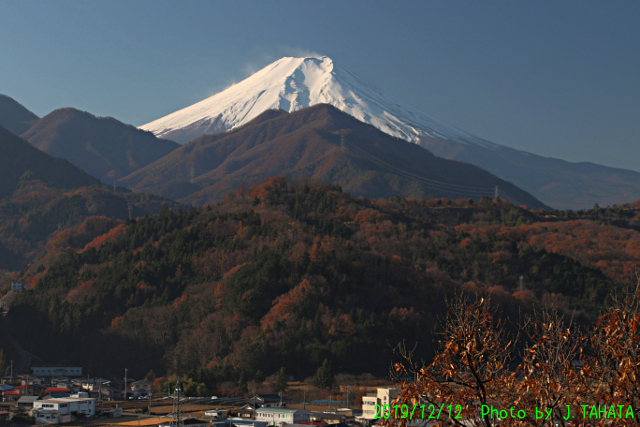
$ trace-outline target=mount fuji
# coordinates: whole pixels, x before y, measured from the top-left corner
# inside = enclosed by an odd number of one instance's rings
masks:
[[[318,104],[329,104],[363,122],[370,124],[388,134],[416,143],[423,137],[433,137],[464,143],[470,142],[488,147],[497,146],[444,123],[391,97],[384,95],[349,71],[333,62],[329,57],[285,57],[271,64],[244,80],[209,98],[140,127],[162,138],[171,139],[183,144],[206,133],[217,133],[237,128],[247,123],[268,109],[283,110],[289,113]]]
[[[290,113],[319,104],[329,104],[359,120],[371,125],[388,134],[415,143],[439,156],[471,163],[486,169],[500,178],[518,185],[553,208],[590,209],[594,204],[609,205],[633,201],[640,198],[640,173],[583,162],[575,163],[544,157],[496,144],[470,134],[426,114],[392,97],[383,94],[348,70],[335,63],[327,56],[317,57],[285,57],[271,64],[242,81],[209,98],[139,127],[152,132],[159,138],[171,139],[184,144],[205,134],[219,133],[235,129],[251,121],[267,110],[283,110]]]

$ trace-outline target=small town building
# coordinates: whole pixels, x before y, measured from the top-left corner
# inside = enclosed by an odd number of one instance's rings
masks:
[[[80,367],[49,366],[41,366],[37,367],[32,367],[33,375],[40,377],[51,377],[52,375],[59,376],[78,377],[82,375],[82,368]]]
[[[87,416],[95,416],[95,404],[96,400],[93,398],[85,398],[69,397],[67,398],[61,398],[35,401],[33,407],[37,410],[54,411],[59,414],[67,414],[76,416],[81,414]]]
[[[137,398],[137,397],[144,396],[151,394],[151,383],[147,381],[143,380],[139,380],[132,383],[131,384],[131,388],[130,388],[133,393],[133,396]]]
[[[204,415],[208,417],[212,417],[215,419],[219,420],[224,419],[227,417],[227,412],[229,411],[222,409],[215,409],[213,410],[209,410],[205,411]]]
[[[269,423],[269,425],[278,425],[286,423],[291,424],[297,424],[303,421],[310,421],[310,411],[304,409],[286,408],[265,407],[261,408],[257,408],[255,412],[255,421],[265,421]]]
[[[35,420],[37,424],[58,424],[69,423],[75,419],[72,415],[59,413],[55,411],[51,410],[35,410]]]
[[[262,395],[256,395],[249,399],[249,403],[256,408],[263,407],[284,407],[289,400],[285,399],[281,396],[277,394],[264,394]]]
[[[13,282],[12,280],[11,285],[11,290],[16,293],[20,293],[24,288],[22,282]]]
[[[254,417],[255,411],[255,407],[254,405],[249,403],[244,405],[240,408],[234,411],[239,417],[247,419],[253,419]]]
[[[41,385],[42,383],[42,379],[38,377],[30,375],[19,375],[19,380],[22,385]]]
[[[93,379],[84,379],[80,381],[80,386],[82,389],[91,391],[98,390],[102,387],[103,388],[110,384],[110,380],[99,378]]]
[[[269,422],[244,419],[234,418],[223,420],[211,420],[212,427],[267,427],[268,423]]]
[[[7,390],[9,391],[5,391],[2,393],[4,402],[9,402],[18,400],[21,395],[18,391],[12,390]]]
[[[182,422],[184,426],[191,427],[210,427],[207,421],[200,420],[193,418],[187,418],[189,419],[184,419]],[[158,423],[158,427],[171,427],[171,425],[172,421],[170,420],[159,424]]]
[[[18,407],[24,409],[32,409],[34,406],[34,402],[40,399],[39,396],[23,396],[18,399],[17,404]]]
[[[344,423],[347,417],[345,415],[328,412],[310,412],[310,421],[316,422],[320,422],[326,424],[333,424]]]
[[[383,405],[390,405],[393,400],[398,396],[398,391],[394,388],[378,388],[376,393],[369,393],[365,396],[362,397],[362,418],[368,420],[376,419],[376,411],[379,415],[381,409],[377,409],[385,406]]]

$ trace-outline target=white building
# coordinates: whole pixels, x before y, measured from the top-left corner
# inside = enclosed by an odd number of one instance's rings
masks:
[[[16,293],[20,293],[23,289],[23,284],[20,282],[13,282],[12,280],[11,286],[11,290]]]
[[[32,367],[33,375],[41,377],[49,377],[53,375],[58,376],[76,377],[82,375],[82,367],[53,367],[51,366],[47,367],[43,366],[41,367]]]
[[[309,421],[310,417],[310,411],[303,409],[285,408],[264,407],[255,409],[255,420],[268,422],[269,425],[277,425],[285,423],[290,424],[297,424],[304,421]]]
[[[381,409],[384,410],[384,405],[391,405],[391,403],[398,395],[398,390],[394,388],[378,388],[376,393],[368,393],[367,395],[362,397],[362,418],[369,420],[381,418],[380,413]]]
[[[92,398],[87,398],[69,397],[67,398],[60,398],[34,401],[33,407],[37,411],[44,411],[61,415],[71,415],[75,416],[81,414],[88,416],[95,416],[95,403],[96,399]]]

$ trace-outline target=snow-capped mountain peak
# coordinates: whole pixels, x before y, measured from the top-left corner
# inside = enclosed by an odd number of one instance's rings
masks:
[[[248,122],[268,109],[280,109],[291,112],[321,103],[327,103],[364,122],[371,124],[386,133],[413,142],[419,142],[421,137],[430,136],[465,143],[474,143],[490,148],[497,146],[444,123],[401,102],[383,94],[346,69],[336,64],[327,56],[317,57],[285,57],[269,65],[242,81],[211,97],[142,126],[141,129],[152,131],[156,136],[185,143],[206,133],[216,133],[233,129]]]

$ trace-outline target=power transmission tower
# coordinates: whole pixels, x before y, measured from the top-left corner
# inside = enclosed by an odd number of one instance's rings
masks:
[[[132,220],[132,215],[133,207],[132,203],[128,202],[127,204],[128,212],[128,216],[129,220]]]
[[[498,185],[495,186],[494,195],[494,199],[496,199],[496,201],[499,197],[499,189]]]
[[[178,379],[175,390],[173,396],[173,411],[171,415],[172,420],[170,426],[173,427],[184,427],[184,417],[180,407],[180,398],[183,397],[182,390],[180,384],[180,380]]]
[[[341,135],[341,147],[342,151],[345,151],[345,135]]]

